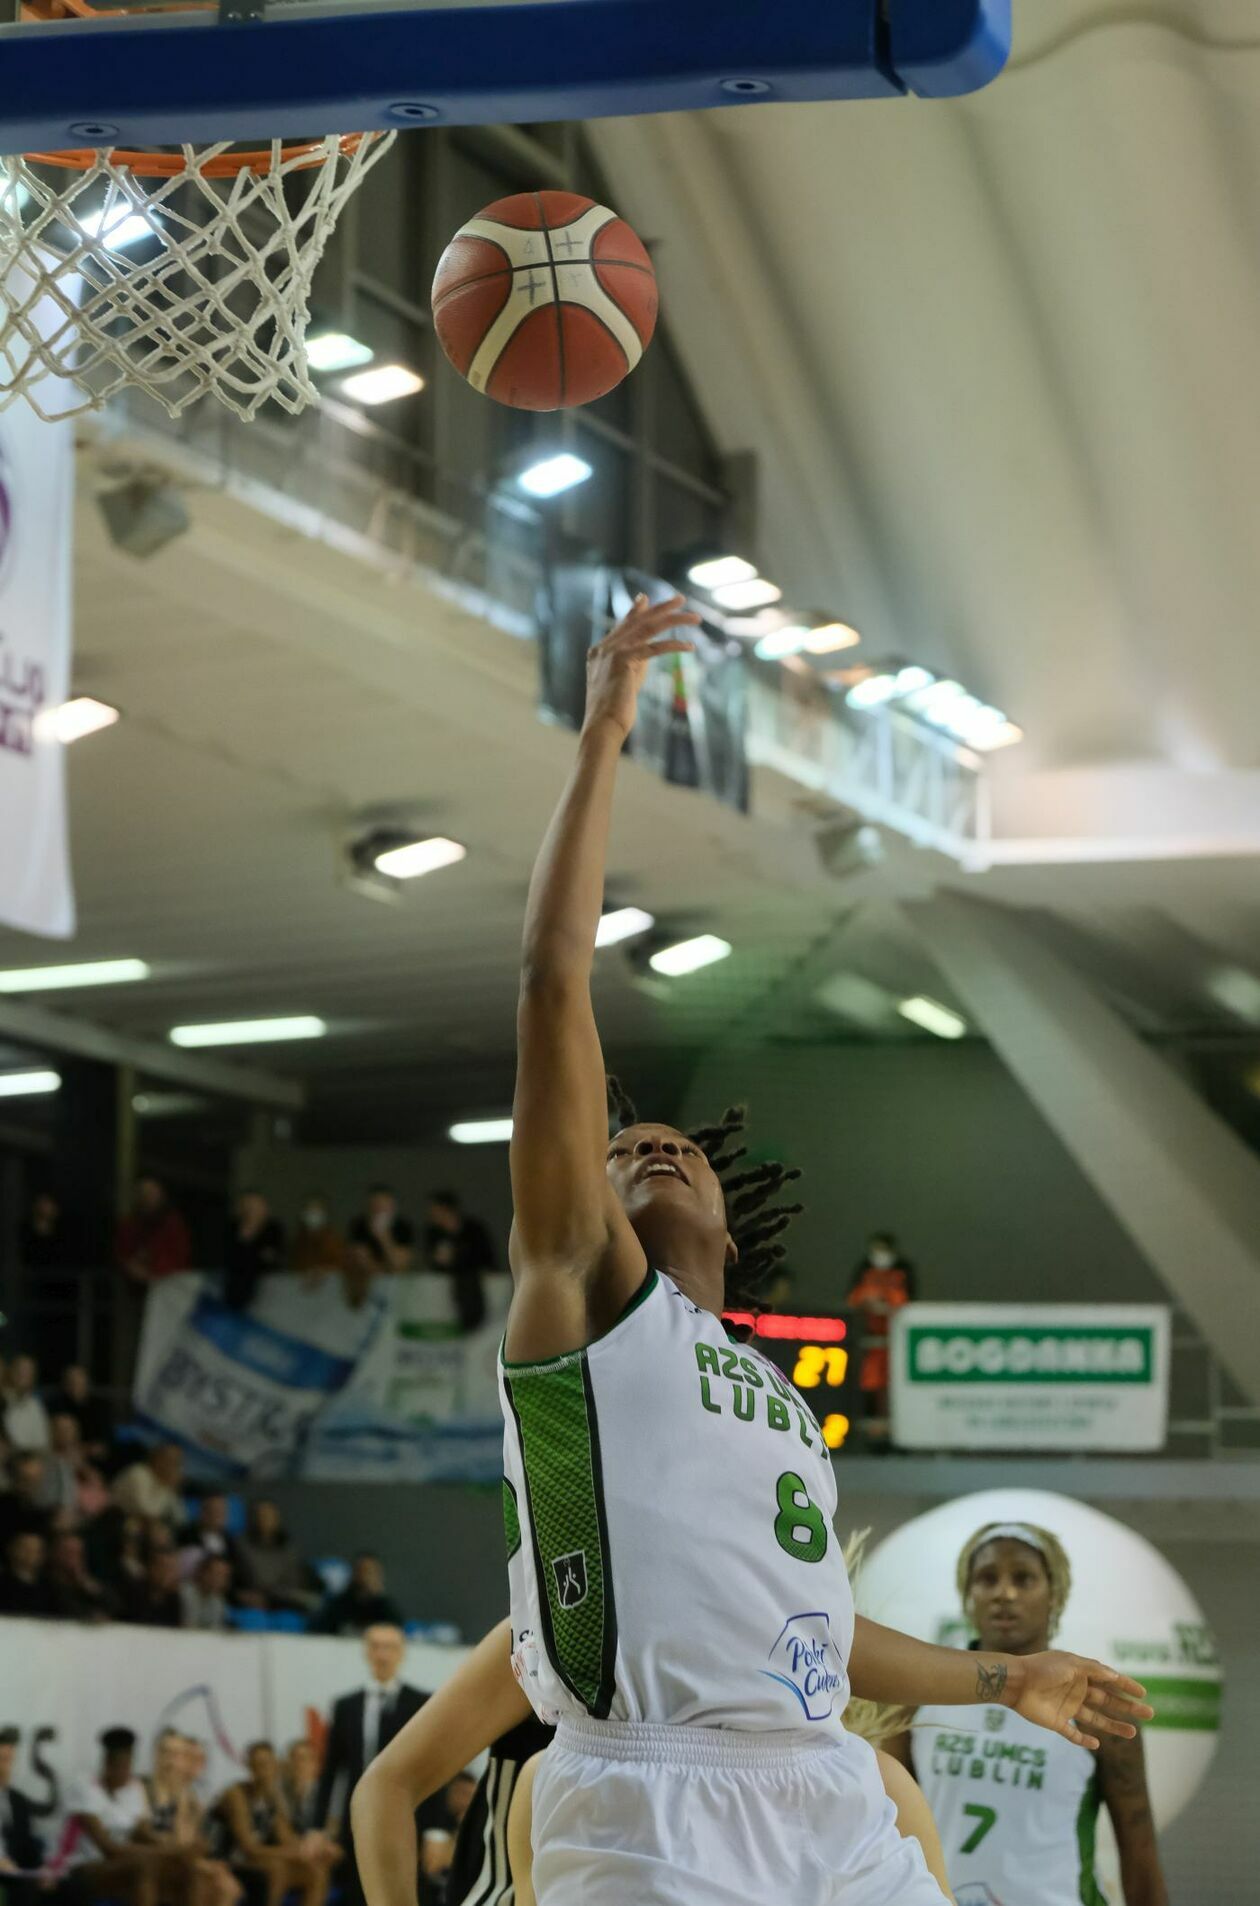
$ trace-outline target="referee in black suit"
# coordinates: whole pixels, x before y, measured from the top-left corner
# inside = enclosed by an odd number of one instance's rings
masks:
[[[317,1816],[327,1833],[346,1849],[347,1858],[339,1876],[347,1906],[365,1906],[350,1827],[350,1797],[365,1768],[429,1699],[429,1694],[406,1683],[401,1676],[407,1645],[401,1628],[383,1622],[366,1629],[363,1640],[369,1676],[363,1687],[338,1699],[334,1704],[319,1791]],[[418,1830],[446,1824],[445,1809],[440,1801],[429,1801],[417,1813]]]

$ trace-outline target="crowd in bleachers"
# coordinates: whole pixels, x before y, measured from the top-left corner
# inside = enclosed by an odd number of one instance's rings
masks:
[[[97,1766],[83,1773],[67,1794],[36,1797],[23,1791],[13,1778],[21,1730],[0,1726],[0,1895],[8,1906],[31,1906],[52,1894],[72,1906],[105,1900],[125,1906],[277,1906],[287,1898],[297,1906],[322,1906],[332,1891],[361,1906],[361,1893],[347,1859],[342,1822],[330,1809],[316,1745],[305,1737],[291,1742],[282,1757],[267,1740],[249,1744],[238,1777],[225,1785],[210,1782],[206,1744],[170,1726],[157,1735],[147,1776],[137,1773],[137,1737],[128,1727],[108,1727],[99,1738]],[[419,1847],[418,1906],[439,1906],[456,1830],[473,1791],[471,1775],[460,1775],[430,1807]]]
[[[208,1630],[273,1628],[356,1635],[375,1622],[404,1620],[386,1589],[381,1561],[365,1552],[348,1564],[325,1556],[316,1567],[293,1543],[274,1500],[258,1495],[246,1503],[214,1488],[192,1497],[185,1494],[182,1450],[170,1441],[147,1447],[120,1439],[85,1370],[73,1365],[49,1395],[42,1393],[35,1360],[20,1354],[0,1374],[0,1615],[94,1622],[115,1620],[163,1627]]]
[[[264,1276],[286,1269],[311,1279],[340,1278],[348,1303],[360,1307],[375,1278],[416,1270],[448,1279],[456,1310],[464,1328],[474,1328],[484,1317],[483,1275],[497,1267],[493,1242],[482,1220],[464,1210],[458,1192],[441,1188],[428,1193],[423,1224],[417,1224],[402,1208],[394,1188],[379,1181],[367,1187],[359,1210],[341,1223],[323,1192],[309,1192],[290,1222],[277,1213],[266,1190],[248,1187],[237,1195],[221,1238],[202,1240],[208,1248],[204,1268],[221,1269],[223,1298],[235,1309],[248,1309]],[[114,1267],[132,1286],[143,1288],[197,1266],[192,1231],[164,1182],[154,1173],[144,1173],[136,1182],[130,1207],[117,1221],[113,1242]],[[35,1194],[18,1235],[18,1263],[28,1278],[44,1271],[71,1270],[83,1262],[82,1228],[49,1188]]]

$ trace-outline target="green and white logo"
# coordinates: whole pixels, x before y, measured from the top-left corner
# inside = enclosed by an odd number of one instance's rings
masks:
[[[986,1327],[910,1325],[907,1334],[911,1376],[915,1381],[948,1383],[1000,1381],[1034,1383],[1128,1382],[1149,1384],[1154,1366],[1154,1332],[1149,1326],[1124,1329],[1088,1326]]]

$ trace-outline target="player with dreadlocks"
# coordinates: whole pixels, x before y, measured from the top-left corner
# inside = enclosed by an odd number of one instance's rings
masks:
[[[1168,1906],[1147,1790],[1141,1739],[1104,1739],[1096,1756],[1072,1742],[1050,1738],[1001,1706],[963,1709],[935,1703],[921,1707],[907,1731],[888,1745],[918,1778],[937,1820],[960,1906],[1106,1906],[1094,1872],[1095,1821],[1101,1803],[1109,1810],[1118,1846],[1125,1906]],[[974,1647],[1027,1658],[1052,1643],[1070,1594],[1071,1570],[1064,1547],[1052,1532],[1030,1522],[985,1523],[968,1539],[958,1559],[956,1579],[960,1603],[977,1637]]]
[[[586,713],[574,766],[533,870],[524,932],[512,1162],[514,1295],[500,1364],[514,1667],[538,1714],[559,1730],[538,1771],[533,1798],[534,1883],[540,1906],[941,1906],[916,1841],[899,1837],[872,1750],[840,1721],[850,1692],[887,1703],[1000,1701],[1035,1722],[1096,1747],[1099,1734],[1133,1735],[1142,1689],[1110,1668],[1066,1653],[972,1655],[928,1645],[856,1618],[842,1554],[832,1526],[837,1490],[829,1453],[803,1400],[756,1349],[729,1341],[720,1320],[731,1288],[743,1293],[772,1267],[786,1208],[773,1204],[788,1174],[759,1165],[731,1180],[738,1116],[694,1138],[661,1123],[632,1122],[609,1140],[605,1069],[589,991],[617,769],[649,662],[690,646],[675,631],[694,621],[679,596],[653,608],[644,596],[589,657]]]

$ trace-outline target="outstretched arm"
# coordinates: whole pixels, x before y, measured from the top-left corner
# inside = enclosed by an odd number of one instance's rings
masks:
[[[848,1666],[853,1695],[890,1704],[923,1705],[1001,1704],[1077,1744],[1096,1750],[1103,1735],[1131,1741],[1136,1733],[1135,1722],[1151,1718],[1153,1710],[1143,1704],[1141,1685],[1102,1663],[1058,1650],[1022,1656],[959,1650],[931,1645],[858,1616]]]
[[[1168,1894],[1161,1867],[1146,1779],[1143,1746],[1140,1734],[1132,1740],[1104,1740],[1099,1754],[1098,1773],[1101,1793],[1113,1825],[1120,1858],[1121,1877],[1125,1906],[1168,1906]]]
[[[417,1858],[416,1807],[441,1789],[495,1740],[529,1716],[530,1706],[511,1669],[511,1623],[506,1619],[489,1632],[450,1679],[423,1706],[369,1766],[355,1787],[350,1809],[356,1856],[367,1906],[415,1906]]]
[[[507,1353],[512,1361],[526,1361],[576,1350],[615,1321],[644,1275],[644,1256],[606,1181],[607,1121],[604,1063],[590,996],[590,978],[603,895],[615,776],[622,748],[635,719],[639,691],[650,660],[691,647],[668,631],[698,620],[677,596],[654,608],[640,595],[626,618],[589,655],[586,711],[575,764],[535,864],[527,905],[518,1014],[518,1064],[510,1159],[515,1217],[510,1256],[516,1288],[507,1334]]]

